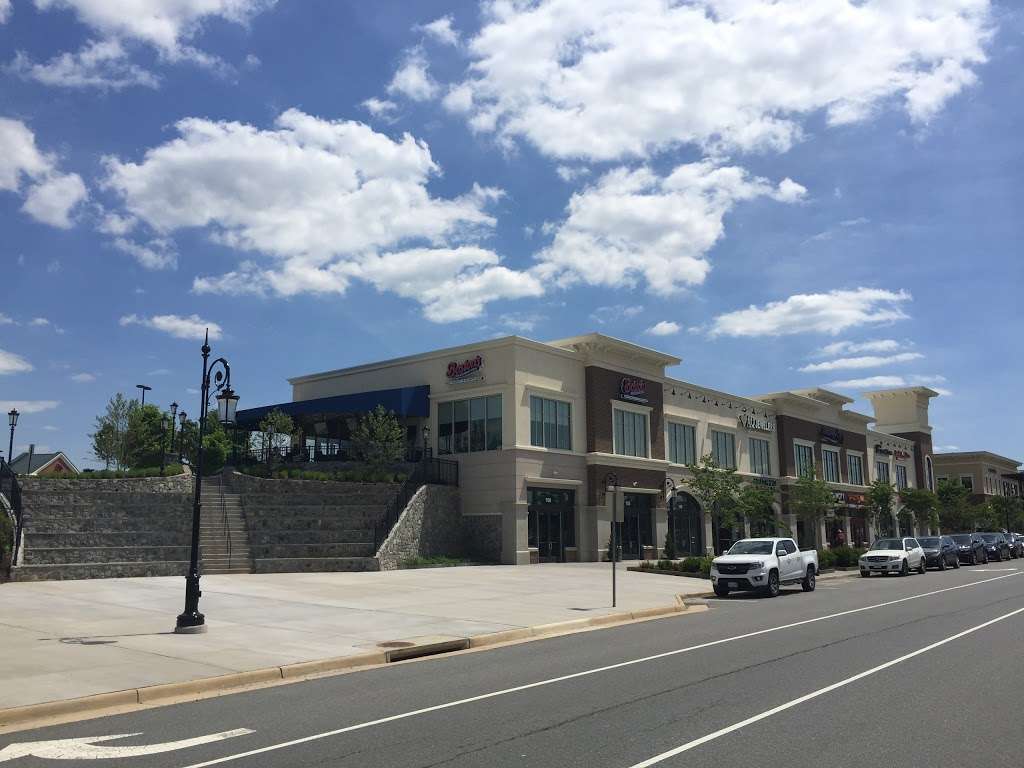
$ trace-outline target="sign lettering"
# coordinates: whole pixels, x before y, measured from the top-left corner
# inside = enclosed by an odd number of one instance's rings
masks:
[[[482,379],[483,358],[479,355],[461,362],[453,361],[448,363],[446,374],[447,378],[449,384],[463,383],[471,381],[478,381]]]
[[[642,379],[634,377],[625,377],[620,380],[619,392],[621,399],[639,403],[648,403],[647,390],[647,382]]]
[[[772,417],[764,416],[763,417],[752,414],[744,414],[742,413],[737,415],[738,424],[749,430],[765,432],[775,432],[775,421]]]
[[[844,441],[844,437],[842,431],[836,428],[824,426],[822,426],[819,431],[821,442],[832,445],[842,445]]]

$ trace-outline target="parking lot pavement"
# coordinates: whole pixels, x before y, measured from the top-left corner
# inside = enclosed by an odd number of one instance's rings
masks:
[[[183,578],[154,578],[12,583],[0,586],[0,648],[0,686],[4,691],[2,708],[334,657],[351,656],[379,649],[379,643],[431,635],[465,637],[627,611],[676,605],[676,595],[706,592],[708,581],[630,573],[619,563],[617,574],[618,607],[611,608],[610,564],[587,563],[426,569],[365,573],[226,575],[204,577],[202,605],[210,631],[188,637],[171,634],[184,600]]]

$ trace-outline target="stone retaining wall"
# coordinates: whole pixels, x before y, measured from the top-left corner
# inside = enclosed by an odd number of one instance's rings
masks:
[[[502,556],[502,517],[498,515],[475,515],[462,517],[463,549],[468,557],[484,562],[500,563]]]
[[[403,511],[398,521],[376,555],[381,570],[393,570],[401,567],[402,562],[412,557],[451,556],[461,556],[463,548],[458,488],[433,485],[424,485],[416,493]]]

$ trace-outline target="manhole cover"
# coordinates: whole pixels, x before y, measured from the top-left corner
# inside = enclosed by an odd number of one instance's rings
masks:
[[[390,641],[388,642],[379,643],[377,647],[390,648],[404,648],[411,647],[415,645],[415,643],[406,641]]]

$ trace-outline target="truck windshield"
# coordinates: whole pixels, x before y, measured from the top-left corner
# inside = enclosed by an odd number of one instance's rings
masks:
[[[773,541],[739,541],[729,549],[727,554],[733,555],[762,554],[771,554],[773,551]]]

